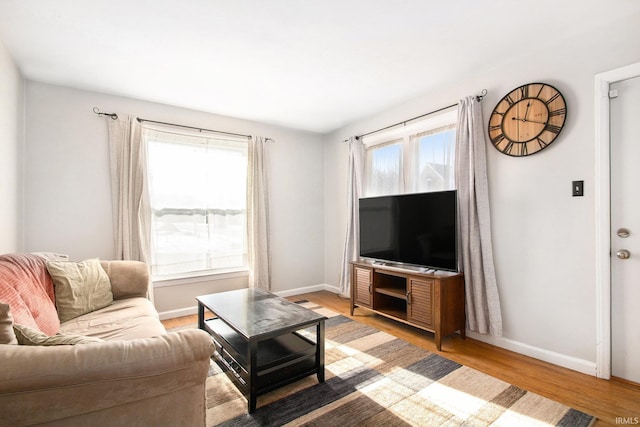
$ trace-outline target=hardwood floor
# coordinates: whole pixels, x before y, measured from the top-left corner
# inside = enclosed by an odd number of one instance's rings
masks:
[[[287,298],[293,301],[305,299],[358,321],[372,326],[427,350],[483,372],[522,388],[536,393],[597,417],[596,426],[611,426],[623,424],[639,424],[640,418],[640,386],[614,379],[604,380],[534,359],[469,338],[463,340],[457,334],[443,339],[442,352],[436,349],[433,334],[369,312],[364,309],[357,308],[353,317],[349,315],[349,300],[327,291],[320,291]],[[162,323],[168,328],[197,323],[196,315],[166,320]]]

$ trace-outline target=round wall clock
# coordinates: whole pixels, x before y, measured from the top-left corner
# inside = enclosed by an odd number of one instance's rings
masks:
[[[517,157],[526,156],[537,153],[551,144],[557,137],[563,128],[565,122],[567,111],[565,99],[557,89],[550,85],[542,83],[531,83],[519,87],[511,91],[498,102],[489,119],[488,132],[491,141],[496,149],[505,154]]]

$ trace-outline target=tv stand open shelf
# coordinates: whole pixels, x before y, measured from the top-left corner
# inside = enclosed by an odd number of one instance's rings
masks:
[[[388,295],[393,297],[406,300],[406,293],[403,291],[399,289],[389,288],[378,288],[374,290],[376,291],[375,292],[382,294]]]
[[[460,273],[437,271],[430,273],[358,261],[351,263],[351,298],[350,309],[352,317],[356,307],[362,307],[382,315],[434,333],[437,350],[441,350],[442,337],[459,331],[462,338],[465,338],[464,275]]]

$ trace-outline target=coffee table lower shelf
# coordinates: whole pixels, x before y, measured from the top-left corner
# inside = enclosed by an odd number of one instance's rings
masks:
[[[254,394],[251,396],[251,364],[249,358],[249,342],[236,332],[220,319],[205,320],[204,325],[206,329],[212,336],[215,346],[214,358],[216,362],[249,401],[254,400],[258,396],[264,394],[284,385],[318,372],[316,360],[316,343],[309,339],[295,332],[287,333],[262,340],[257,342]]]

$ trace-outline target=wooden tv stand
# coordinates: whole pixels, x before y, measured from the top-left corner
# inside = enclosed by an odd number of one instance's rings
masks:
[[[440,351],[442,338],[459,330],[461,338],[465,339],[465,311],[464,274],[444,271],[426,272],[373,263],[357,261],[351,263],[351,291],[350,310],[353,317],[355,307],[362,307],[379,314],[434,333],[436,346]]]

